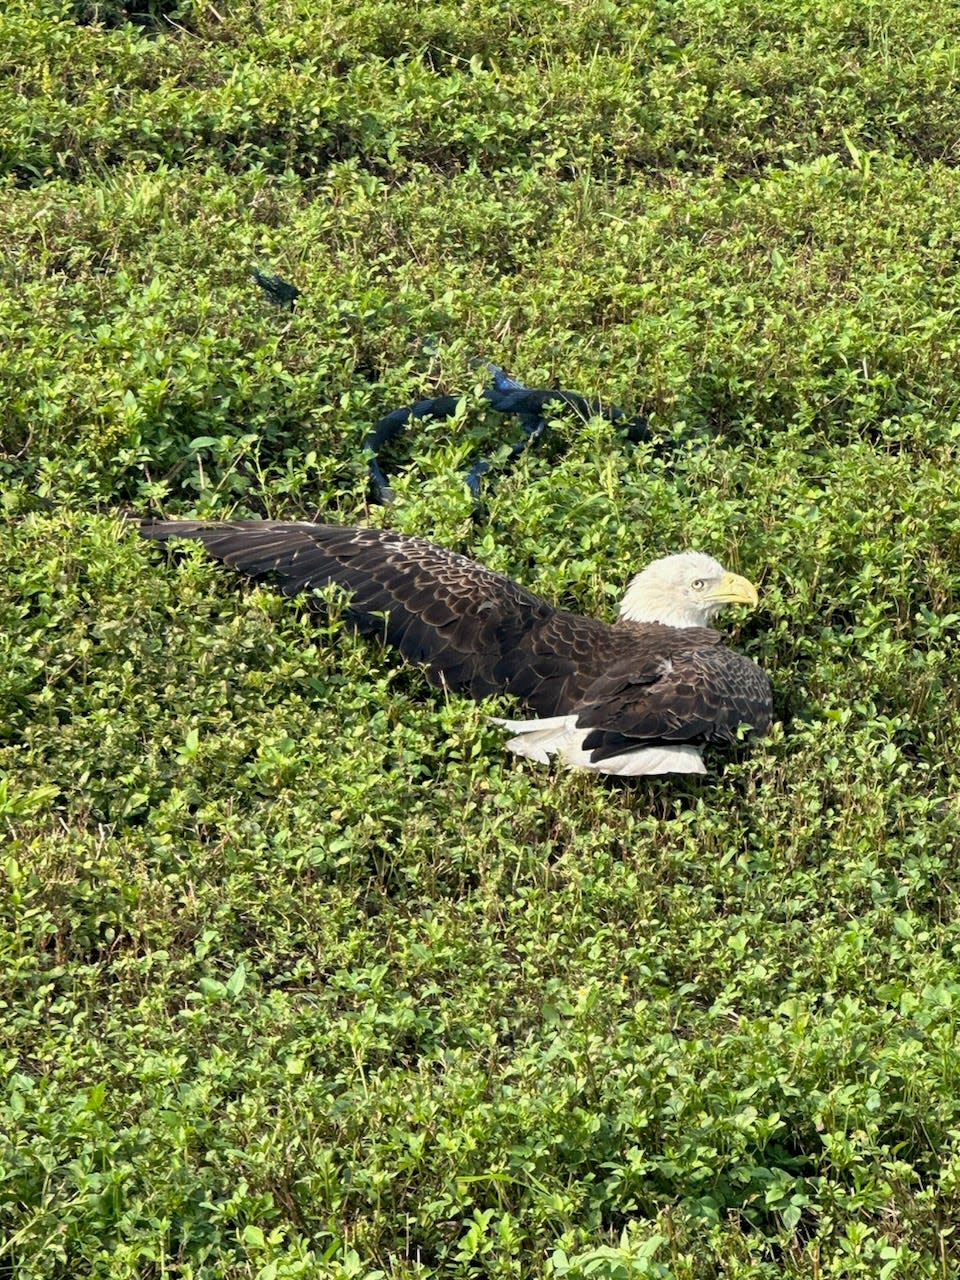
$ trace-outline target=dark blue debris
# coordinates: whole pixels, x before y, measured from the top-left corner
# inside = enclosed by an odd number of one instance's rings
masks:
[[[507,469],[542,435],[547,425],[549,414],[564,406],[571,408],[585,422],[594,417],[601,417],[617,425],[630,442],[637,443],[651,439],[646,419],[642,414],[629,420],[618,407],[606,405],[574,392],[557,389],[533,389],[525,386],[496,365],[485,364],[492,376],[492,384],[481,393],[493,411],[518,416],[523,434],[512,446],[503,465]],[[455,414],[460,397],[444,396],[422,400],[395,410],[379,419],[364,441],[364,448],[370,453],[368,465],[373,500],[382,504],[390,503],[394,496],[379,460],[379,454],[384,445],[398,436],[411,421],[429,418],[448,418]],[[492,463],[480,459],[465,473],[465,482],[476,501],[480,496],[480,477],[490,470]]]
[[[298,287],[284,280],[279,275],[265,275],[256,268],[251,268],[251,276],[264,292],[270,302],[275,305],[287,307],[292,312],[295,308],[296,299],[303,293]]]

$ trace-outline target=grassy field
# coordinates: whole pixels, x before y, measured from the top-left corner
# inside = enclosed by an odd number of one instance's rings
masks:
[[[0,14],[0,481],[5,519],[0,558],[0,1280],[373,1280],[377,1277],[943,1280],[960,1274],[960,130],[959,0],[568,0],[353,0],[154,0],[124,9],[121,0],[11,0]],[[135,538],[129,512],[385,523],[470,553],[566,606],[611,616],[628,576],[654,555],[696,545],[760,584],[761,609],[725,620],[732,641],[772,674],[779,728],[753,752],[699,780],[603,781],[509,759],[486,716],[517,708],[442,696],[392,656],[267,587],[241,583],[191,549],[172,558]],[[460,476],[469,458],[497,455],[519,431],[478,401],[476,358],[495,360],[532,385],[563,385],[649,415],[656,441],[634,447],[607,423],[560,420],[513,471],[489,475],[478,522]],[[362,440],[377,416],[423,395],[464,393],[456,421],[416,424],[389,458],[397,503],[369,506]],[[296,312],[271,307],[249,277],[254,264],[300,285]]]

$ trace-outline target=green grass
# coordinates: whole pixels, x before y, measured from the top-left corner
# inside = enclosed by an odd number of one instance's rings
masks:
[[[0,550],[0,1280],[278,1280],[432,1276],[620,1280],[916,1280],[960,1275],[960,468],[958,3],[493,3],[104,3],[44,1],[0,13],[0,480],[6,532]],[[511,707],[443,697],[390,655],[266,587],[240,583],[192,548],[171,558],[138,540],[124,512],[263,515],[388,524],[469,552],[565,605],[610,616],[630,572],[657,554],[696,545],[760,582],[761,609],[726,621],[732,641],[771,672],[780,727],[751,753],[700,780],[603,782],[507,758],[486,716]],[[609,424],[560,421],[511,474],[488,476],[480,522],[459,477],[468,458],[494,455],[518,434],[473,398],[476,357],[495,360],[533,385],[561,384],[647,414],[665,449],[628,445]],[[380,413],[429,394],[466,393],[458,420],[418,424],[389,455],[396,505],[369,507],[362,439]],[[248,276],[252,264],[303,289],[295,313],[270,307]]]

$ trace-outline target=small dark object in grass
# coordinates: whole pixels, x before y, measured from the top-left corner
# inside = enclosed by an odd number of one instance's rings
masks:
[[[300,296],[302,291],[297,287],[284,280],[279,275],[265,275],[256,268],[251,268],[252,277],[264,292],[269,300],[275,305],[287,307],[290,311],[294,311],[296,299]]]

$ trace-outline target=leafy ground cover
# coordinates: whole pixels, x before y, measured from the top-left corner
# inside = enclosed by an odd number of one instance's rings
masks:
[[[943,1277],[960,1274],[960,658],[957,94],[960,5],[950,2],[434,3],[41,3],[0,12],[0,388],[3,410],[0,636],[0,1278],[599,1277],[603,1280],[804,1277]],[[122,514],[156,512],[384,522],[467,551],[569,606],[610,614],[631,570],[662,551],[698,545],[761,583],[761,610],[730,622],[732,639],[771,671],[781,726],[764,745],[705,780],[599,782],[506,759],[485,707],[438,695],[386,653],[266,588],[239,584],[191,549],[171,559],[136,540]],[[629,446],[609,424],[560,421],[514,471],[488,483],[479,522],[458,474],[516,437],[472,396],[476,357],[648,413],[662,446]],[[466,392],[456,421],[418,424],[391,458],[397,504],[369,508],[361,441],[378,414],[427,394]],[[270,307],[248,277],[252,264],[294,280],[304,292],[294,313]]]

